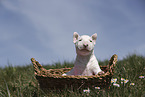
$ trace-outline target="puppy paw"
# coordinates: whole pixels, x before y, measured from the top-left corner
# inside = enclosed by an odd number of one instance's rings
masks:
[[[64,73],[63,75],[62,73],[62,76],[66,76],[68,75]]]
[[[101,71],[97,74],[100,75],[102,75],[106,72],[102,71]]]

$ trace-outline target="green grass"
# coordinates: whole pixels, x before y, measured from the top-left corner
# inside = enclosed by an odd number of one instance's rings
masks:
[[[30,65],[13,67],[14,66],[8,66],[4,68],[0,68],[0,97],[42,97],[46,96],[51,97],[85,97],[89,96],[94,97],[145,97],[145,78],[140,78],[138,77],[142,75],[145,76],[145,57],[138,55],[133,54],[128,56],[122,60],[120,60],[118,61],[115,69],[115,73],[113,77],[113,78],[117,78],[117,82],[115,82],[121,86],[119,87],[117,87],[112,84],[109,90],[97,90],[95,89],[90,91],[92,92],[88,93],[84,93],[83,91],[73,91],[65,89],[64,91],[57,91],[57,92],[49,90],[47,94],[45,93],[40,89],[33,73],[33,66],[31,63]],[[59,63],[54,64],[50,65],[45,65],[44,67],[47,69],[54,68],[73,67],[73,63],[71,62],[64,62],[63,64]],[[101,66],[102,65],[106,65],[108,64],[108,60],[107,60],[99,62]],[[124,83],[122,84],[121,78],[123,78],[129,80],[126,84]],[[136,85],[130,85],[130,83],[134,83]]]

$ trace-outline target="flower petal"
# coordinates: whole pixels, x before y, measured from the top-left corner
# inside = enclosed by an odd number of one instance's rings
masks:
[[[95,89],[100,89],[100,87],[95,87]]]
[[[143,76],[139,76],[140,79],[141,77],[141,79],[145,77]]]
[[[112,84],[117,87],[120,87],[120,85],[116,83]]]
[[[131,86],[132,84],[132,86],[136,84],[134,83],[130,83]]]

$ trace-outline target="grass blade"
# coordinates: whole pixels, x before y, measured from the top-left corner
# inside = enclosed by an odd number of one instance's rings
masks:
[[[8,97],[12,97],[10,95],[10,91],[7,84],[5,78],[4,81],[6,85],[8,96]]]

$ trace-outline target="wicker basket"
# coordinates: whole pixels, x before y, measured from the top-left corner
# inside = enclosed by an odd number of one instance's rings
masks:
[[[108,65],[106,66],[100,66],[101,68],[105,73],[102,75],[83,76],[80,75],[76,76],[62,76],[62,74],[67,72],[71,70],[71,68],[52,69],[47,70],[40,65],[38,61],[37,61],[33,58],[31,59],[32,63],[33,63],[35,76],[39,83],[41,89],[45,90],[52,89],[57,89],[61,90],[67,87],[67,88],[80,89],[88,88],[100,87],[101,89],[104,88],[109,88],[110,86],[112,75],[113,77],[114,69],[115,65],[117,61],[117,56],[116,54],[111,57],[111,58]]]

